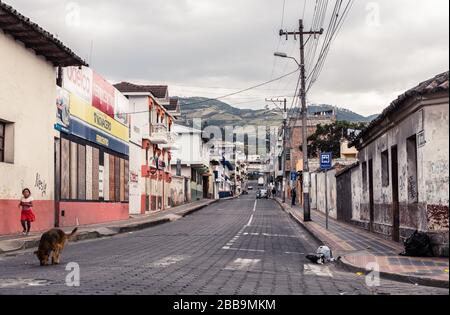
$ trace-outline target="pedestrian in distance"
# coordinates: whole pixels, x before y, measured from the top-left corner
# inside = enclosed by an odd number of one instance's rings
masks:
[[[296,205],[296,201],[297,195],[296,189],[297,188],[293,187],[291,192],[292,194],[292,206],[295,206]]]
[[[275,199],[276,197],[277,189],[276,191],[275,185],[272,189],[272,198]]]
[[[21,224],[23,228],[23,230],[22,234],[25,235],[29,235],[31,230],[31,223],[35,221],[35,216],[33,210],[33,203],[34,199],[31,195],[31,190],[27,188],[22,191],[22,197],[19,204],[19,208],[21,209]]]

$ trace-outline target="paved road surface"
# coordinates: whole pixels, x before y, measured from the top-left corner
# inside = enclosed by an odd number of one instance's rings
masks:
[[[197,213],[172,223],[137,232],[104,239],[70,244],[63,254],[62,265],[54,267],[40,267],[31,250],[8,256],[0,256],[0,294],[191,294],[248,295],[325,294],[344,295],[367,294],[448,294],[448,290],[429,288],[383,280],[379,288],[367,288],[365,278],[339,269],[334,266],[323,267],[311,266],[305,258],[305,254],[316,250],[319,245],[272,200],[255,200],[255,196],[251,195],[232,200],[219,202]],[[68,272],[64,269],[68,262],[76,262],[81,268],[80,287],[67,287],[65,281]]]

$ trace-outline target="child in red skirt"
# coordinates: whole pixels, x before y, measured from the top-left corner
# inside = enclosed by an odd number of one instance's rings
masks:
[[[21,224],[23,228],[23,235],[29,235],[31,228],[31,222],[35,222],[35,216],[32,209],[33,205],[33,197],[31,196],[31,192],[29,188],[25,189],[24,189],[22,193],[23,197],[20,202],[19,207],[20,208],[22,209],[21,214]]]

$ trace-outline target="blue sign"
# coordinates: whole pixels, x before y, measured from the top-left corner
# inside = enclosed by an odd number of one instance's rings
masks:
[[[81,138],[97,144],[110,149],[116,152],[129,156],[129,148],[128,144],[121,141],[107,134],[95,129],[80,121],[76,119],[72,118],[70,122],[69,128],[67,128],[58,124],[55,124],[55,129],[61,132],[74,135]]]
[[[332,161],[333,157],[332,153],[321,153],[320,158],[320,168],[323,170],[327,170],[332,168]]]
[[[291,172],[291,179],[292,181],[296,181],[298,177],[298,173],[296,172]]]

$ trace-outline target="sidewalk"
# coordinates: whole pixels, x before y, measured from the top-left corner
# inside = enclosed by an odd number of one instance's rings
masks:
[[[217,202],[217,200],[202,200],[172,208],[167,210],[157,212],[147,215],[141,215],[131,216],[129,220],[112,222],[85,226],[80,226],[75,241],[93,239],[113,236],[119,234],[132,232],[145,229],[162,224],[175,221],[212,204]],[[0,254],[12,252],[25,249],[34,248],[38,246],[42,232],[33,233],[28,236],[16,235],[12,235],[0,236]],[[74,229],[73,228],[64,228],[63,230],[68,233]]]
[[[330,247],[335,257],[342,256],[340,263],[348,269],[357,272],[365,272],[370,271],[365,267],[370,263],[377,263],[380,267],[380,272],[383,277],[394,280],[422,285],[449,288],[449,260],[445,258],[425,258],[403,257],[398,255],[404,250],[401,244],[390,241],[374,234],[345,223],[330,218],[329,223],[329,231],[326,230],[326,220],[325,215],[317,211],[311,211],[312,222],[303,222],[303,210],[298,206],[292,207],[277,200],[283,209],[287,212],[299,223],[303,226],[321,243]]]

